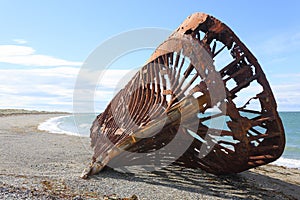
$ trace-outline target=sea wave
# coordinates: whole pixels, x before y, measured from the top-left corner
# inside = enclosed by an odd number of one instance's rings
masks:
[[[278,166],[283,166],[289,168],[293,168],[300,169],[300,160],[286,158],[280,157],[279,159],[271,163]]]
[[[80,136],[77,132],[73,131],[71,131],[63,130],[60,126],[63,122],[63,120],[61,119],[72,117],[72,115],[67,115],[69,116],[63,116],[51,118],[47,120],[46,121],[39,124],[38,129],[44,131],[51,132],[49,133],[64,134],[71,135]],[[75,126],[74,128],[76,128]]]

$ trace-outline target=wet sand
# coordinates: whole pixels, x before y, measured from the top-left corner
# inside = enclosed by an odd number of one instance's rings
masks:
[[[109,169],[85,181],[78,177],[89,162],[92,155],[88,138],[48,133],[37,129],[38,124],[52,117],[60,116],[63,114],[49,114],[41,113],[35,114],[4,115],[0,117],[0,199],[102,199],[105,195],[109,196],[115,194],[119,197],[130,197],[135,194],[140,199],[232,199],[300,199],[300,170],[269,165],[250,170],[239,174],[228,176],[217,176],[209,174],[201,170],[184,169],[176,166],[172,166],[152,172],[148,172],[124,173]]]

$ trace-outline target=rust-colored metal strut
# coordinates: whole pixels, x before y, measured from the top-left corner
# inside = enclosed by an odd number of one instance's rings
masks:
[[[128,83],[110,102],[104,112],[97,116],[91,128],[91,146],[95,150],[91,164],[82,174],[83,179],[98,172],[105,166],[136,165],[148,164],[161,165],[173,163],[193,168],[199,168],[214,174],[224,174],[237,173],[251,168],[269,163],[280,157],[285,145],[285,137],[282,123],[277,112],[277,106],[269,84],[261,67],[254,56],[233,32],[230,28],[215,18],[204,13],[195,13],[187,18],[170,37],[157,48],[148,61],[135,75]]]

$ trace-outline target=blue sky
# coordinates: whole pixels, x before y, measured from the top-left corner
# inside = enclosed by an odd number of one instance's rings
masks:
[[[0,108],[22,108],[42,110],[57,110],[72,111],[72,101],[74,84],[81,65],[91,52],[104,41],[113,36],[129,30],[147,27],[156,27],[173,30],[188,16],[195,12],[203,12],[213,15],[228,25],[250,49],[258,59],[265,72],[277,99],[279,110],[284,111],[300,110],[300,69],[298,65],[300,46],[300,15],[299,11],[300,2],[296,0],[286,1],[257,0],[247,1],[235,1],[231,0],[223,1],[71,1],[67,0],[61,1],[56,0],[50,1],[15,1],[0,1],[0,78],[1,82],[0,89]],[[124,59],[116,64],[120,74],[127,72],[131,67],[142,63],[146,58],[137,54],[137,60]],[[118,80],[118,76],[114,73],[109,75],[104,81]],[[102,102],[103,106],[112,94],[108,94]]]

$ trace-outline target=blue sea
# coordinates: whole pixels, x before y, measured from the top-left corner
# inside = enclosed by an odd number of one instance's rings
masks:
[[[281,158],[280,158],[272,164],[292,168],[296,168],[300,169],[300,112],[280,112],[281,119],[282,119],[285,130],[286,138],[286,145],[285,150]],[[39,129],[48,131],[52,133],[65,134],[87,137],[89,137],[90,129],[92,123],[96,116],[95,114],[77,114],[75,115],[71,115],[52,118],[44,122],[39,125]]]

